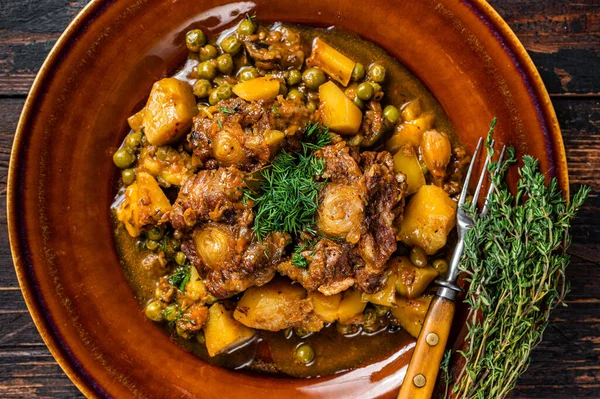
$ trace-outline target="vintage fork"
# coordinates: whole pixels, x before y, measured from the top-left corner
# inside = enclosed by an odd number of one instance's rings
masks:
[[[459,272],[458,265],[463,253],[466,233],[472,228],[474,222],[462,208],[466,200],[469,183],[477,158],[482,146],[483,139],[480,139],[472,158],[458,202],[457,221],[458,241],[452,256],[446,278],[436,281],[439,287],[427,313],[402,385],[397,399],[427,399],[431,398],[450,331],[455,311],[455,301],[458,294],[461,290],[456,283]],[[472,203],[476,204],[487,173],[487,167],[492,158],[487,154],[473,197]],[[481,212],[479,217],[484,216],[488,211],[487,202],[494,188],[493,182],[491,182],[487,193],[484,207]],[[504,146],[499,157],[498,166],[504,157],[505,150]],[[494,146],[493,140],[490,146]]]

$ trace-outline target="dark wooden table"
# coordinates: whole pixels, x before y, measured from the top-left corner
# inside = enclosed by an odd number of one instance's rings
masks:
[[[567,298],[568,307],[555,311],[542,343],[534,352],[529,370],[520,380],[512,398],[600,398],[600,184],[596,180],[600,175],[600,0],[494,0],[490,2],[506,20],[522,41],[537,66],[551,96],[562,128],[569,165],[571,184],[574,189],[583,183],[594,189],[581,216],[573,226],[572,264],[568,273],[571,283],[571,292]],[[84,0],[0,0],[0,210],[0,339],[0,398],[75,397],[82,396],[53,359],[40,337],[29,315],[21,295],[13,268],[6,228],[6,179],[12,142],[18,118],[31,84],[40,66],[62,31],[88,1]]]

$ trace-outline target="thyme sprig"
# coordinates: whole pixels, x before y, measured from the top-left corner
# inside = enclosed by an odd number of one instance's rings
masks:
[[[457,353],[466,360],[451,389],[451,398],[504,398],[515,385],[518,378],[528,368],[531,351],[541,340],[552,310],[562,302],[569,288],[564,272],[570,261],[566,251],[570,243],[569,226],[590,191],[589,187],[582,187],[568,204],[555,178],[546,184],[546,176],[539,171],[537,161],[530,156],[523,156],[516,193],[512,195],[504,180],[507,168],[515,162],[514,150],[510,149],[508,160],[502,164],[499,172],[492,177],[496,187],[488,203],[489,212],[486,217],[478,219],[466,237],[464,254],[459,267],[466,277],[468,285],[465,301],[471,308],[467,322],[466,349]],[[442,374],[448,373],[448,361],[442,368]],[[488,170],[493,171],[497,165],[491,164]]]
[[[319,124],[308,124],[301,143],[301,151],[290,153],[283,150],[269,166],[261,171],[262,177],[258,187],[258,192],[244,190],[244,200],[253,200],[255,209],[254,230],[260,241],[270,232],[279,231],[297,235],[304,230],[310,233],[314,233],[314,219],[318,206],[318,194],[326,182],[317,180],[324,172],[325,165],[323,160],[315,155],[314,151],[330,143],[330,132]]]

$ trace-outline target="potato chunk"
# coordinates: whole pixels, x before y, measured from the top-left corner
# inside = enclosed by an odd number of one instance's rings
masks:
[[[143,116],[143,124],[144,132],[150,144],[158,146],[174,142],[181,138],[191,126],[193,117],[196,115],[197,111],[196,101],[192,91],[192,87],[187,83],[174,78],[165,78],[155,83],[152,88]]]
[[[411,145],[403,145],[393,157],[394,165],[394,171],[402,173],[406,176],[408,187],[406,194],[407,196],[417,192],[420,188],[426,184],[426,181],[422,170],[416,155]]]
[[[337,320],[338,316],[338,311],[341,301],[342,297],[341,293],[336,294],[327,296],[319,292],[315,291],[309,294],[310,299],[311,298],[315,314],[320,317],[323,321],[328,322],[333,322]]]
[[[409,245],[423,248],[428,255],[434,254],[446,244],[448,234],[454,227],[456,222],[455,217],[457,205],[448,195],[444,190],[436,186],[430,185],[426,185],[421,187],[417,193],[412,196],[405,210],[404,218],[401,223],[398,239]]]
[[[154,178],[149,173],[139,171],[136,182],[127,187],[124,200],[116,211],[117,219],[124,224],[129,234],[133,237],[139,236],[143,227],[149,224],[156,224],[162,221],[163,216],[171,210],[171,205],[168,199]]]
[[[252,287],[246,290],[238,303],[234,313],[234,318],[246,326],[259,329],[271,331],[278,331],[302,322],[312,310],[312,304],[310,299],[306,299],[306,292],[301,286],[282,279],[277,279],[261,287]]]
[[[354,135],[358,133],[362,120],[362,113],[358,107],[353,103],[335,83],[331,81],[323,84],[319,87],[320,106],[319,107],[323,124],[335,132],[344,135]]]
[[[343,323],[347,323],[351,322],[353,318],[361,314],[365,308],[367,304],[362,301],[361,294],[360,292],[352,289],[349,289],[343,292],[343,296],[338,309],[338,319]]]
[[[433,297],[431,296],[423,296],[412,300],[399,297],[397,299],[397,307],[391,308],[391,313],[401,327],[408,333],[415,338],[418,338],[426,315]]]
[[[421,295],[426,290],[429,285],[438,275],[438,273],[432,266],[418,267],[412,264],[408,257],[400,257],[390,260],[393,266],[391,266],[397,270],[397,279],[395,282],[395,289],[400,295],[409,299],[413,299]]]
[[[236,84],[233,88],[233,92],[239,97],[247,101],[262,100],[274,98],[279,94],[280,84],[278,80],[270,77],[260,77]]]
[[[245,343],[254,337],[255,331],[245,326],[234,319],[229,311],[220,303],[215,303],[209,308],[208,319],[204,328],[204,332],[206,341],[206,345],[209,356],[213,357],[219,354],[225,353]]]
[[[310,58],[306,62],[308,66],[316,66],[321,68],[326,73],[344,86],[347,86],[351,78],[354,67],[356,62],[346,56],[319,38],[317,37],[314,41]]]
[[[361,298],[363,302],[370,302],[374,304],[390,307],[395,306],[396,302],[396,288],[395,288],[397,277],[395,270],[389,270],[386,272],[387,278],[386,283],[382,289],[372,294],[362,293]]]

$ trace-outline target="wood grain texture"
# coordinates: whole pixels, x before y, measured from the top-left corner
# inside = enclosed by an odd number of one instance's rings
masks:
[[[511,397],[520,399],[549,398],[560,399],[600,397],[600,296],[597,289],[600,284],[600,184],[597,179],[600,174],[600,76],[597,72],[600,61],[600,5],[598,0],[561,1],[557,0],[490,0],[491,4],[507,21],[525,45],[537,66],[553,98],[554,105],[563,131],[573,191],[581,184],[589,184],[593,189],[592,195],[573,227],[572,264],[568,272],[571,288],[566,307],[555,311],[542,343],[533,353],[529,370],[520,380]],[[6,178],[12,140],[24,98],[44,58],[68,23],[85,4],[87,0],[0,0],[0,210],[0,328],[0,398],[67,398],[83,397],[58,366],[41,340],[25,307],[14,273],[8,242],[6,222]]]

